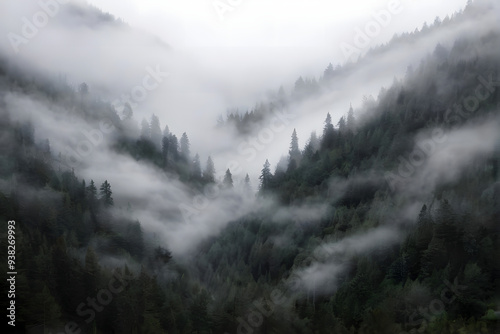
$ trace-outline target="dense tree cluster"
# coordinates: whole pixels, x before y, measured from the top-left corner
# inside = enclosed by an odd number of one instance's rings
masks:
[[[170,173],[177,173],[186,183],[194,186],[215,181],[215,168],[211,157],[202,175],[198,154],[192,162],[187,134],[182,135],[179,145],[175,136],[167,128],[161,132],[159,119],[153,115],[150,122],[145,121],[137,139],[133,140],[134,126],[131,107],[124,108],[124,118],[120,119],[109,103],[91,99],[90,88],[85,84],[80,85],[76,91],[61,81],[54,85],[37,78],[27,78],[2,62],[0,69],[0,166],[0,221],[16,220],[16,260],[18,271],[16,300],[17,310],[16,327],[23,331],[61,332],[69,324],[75,331],[99,333],[190,333],[198,331],[208,323],[206,313],[208,294],[184,267],[176,263],[166,245],[144,232],[140,222],[112,215],[114,203],[112,184],[106,180],[99,181],[79,179],[62,154],[51,150],[48,140],[37,137],[36,126],[30,121],[13,121],[10,112],[4,105],[4,94],[6,90],[33,95],[37,98],[47,99],[60,106],[64,116],[75,114],[90,122],[98,122],[103,119],[111,120],[119,135],[114,145],[115,149],[154,164]],[[172,274],[168,281],[157,279],[157,273],[166,268]],[[7,238],[1,238],[0,256],[7,258]],[[8,292],[7,281],[3,280],[0,287]],[[122,258],[121,264],[114,263],[113,258]],[[233,180],[226,179],[227,186]],[[7,226],[2,224],[4,234]]]
[[[332,208],[318,225],[292,220],[286,224],[272,222],[273,212],[265,211],[232,224],[217,238],[205,245],[198,263],[203,280],[219,298],[214,305],[227,305],[218,317],[235,319],[232,326],[215,328],[234,332],[249,315],[256,300],[269,299],[275,289],[283,289],[282,279],[291,276],[297,268],[306,267],[308,255],[316,245],[332,240],[338,240],[381,225],[395,214],[401,201],[393,191],[383,173],[398,168],[399,156],[408,156],[414,148],[413,138],[427,129],[441,128],[447,131],[460,129],[498,114],[500,92],[492,88],[473,113],[456,108],[462,97],[475,96],[480,77],[494,79],[499,67],[498,56],[477,56],[476,50],[500,50],[500,35],[492,33],[481,39],[463,39],[447,50],[441,45],[415,70],[410,69],[404,80],[396,80],[390,88],[381,90],[378,102],[366,101],[367,114],[356,119],[351,106],[335,127],[331,116],[327,115],[321,137],[313,133],[302,151],[297,151],[297,132],[293,132],[289,153],[289,169],[272,171],[268,160],[264,163],[260,178],[260,196],[277,196],[282,205],[300,205],[312,198],[326,198]],[[271,316],[265,317],[261,325],[252,329],[257,333],[401,333],[416,331],[424,333],[496,333],[499,329],[498,304],[500,268],[499,253],[500,240],[497,224],[500,218],[500,151],[496,150],[492,155],[470,163],[460,179],[451,183],[439,185],[422,206],[420,214],[403,227],[407,238],[400,246],[384,246],[369,254],[359,254],[349,262],[349,270],[340,279],[335,293],[289,295],[293,302],[282,308],[276,306]]]
[[[364,114],[356,114],[351,105],[337,122],[327,113],[321,133],[312,133],[301,151],[299,135],[293,130],[286,166],[274,170],[267,159],[262,168],[257,198],[267,204],[229,224],[219,234],[203,242],[187,265],[172,255],[168,246],[143,229],[140,221],[114,216],[116,193],[106,178],[85,180],[78,177],[46,139],[37,137],[36,123],[13,121],[5,105],[4,92],[26,93],[51,102],[89,122],[98,122],[105,116],[117,129],[112,148],[178,178],[195,193],[208,184],[216,184],[229,192],[235,185],[229,168],[219,184],[213,159],[208,157],[202,169],[199,154],[193,155],[187,133],[177,137],[154,115],[139,126],[134,121],[132,107],[125,105],[122,119],[110,104],[94,99],[90,87],[84,83],[74,90],[63,81],[55,83],[29,77],[0,62],[0,221],[15,220],[23,223],[16,226],[18,324],[30,330],[62,330],[67,323],[75,323],[85,333],[388,333],[498,333],[500,329],[499,305],[500,281],[500,149],[469,162],[455,181],[440,183],[422,199],[404,186],[394,189],[385,175],[399,166],[401,156],[408,156],[414,148],[416,136],[431,129],[458,130],[499,116],[500,89],[494,89],[481,100],[481,107],[470,113],[456,107],[461,98],[476,94],[479,77],[498,76],[500,41],[499,32],[491,32],[480,38],[463,38],[448,48],[439,45],[416,69],[409,69],[405,78],[382,90],[377,101],[365,100]],[[288,280],[299,270],[311,267],[313,254],[319,245],[340,241],[389,224],[404,238],[402,243],[376,245],[371,251],[345,255],[343,273],[329,273],[325,286],[291,289]],[[234,114],[230,121],[247,130],[267,112],[312,92],[337,77],[338,70],[329,65],[320,81],[299,79],[290,99],[282,91],[274,97],[274,105],[257,107],[261,111],[241,117]],[[275,207],[291,209],[321,203],[325,210],[319,219],[293,213],[280,219]],[[396,38],[394,44],[478,14],[472,3],[463,13],[408,36]],[[0,240],[0,257],[6,259],[6,237]],[[248,174],[243,182],[247,193],[253,192]],[[8,291],[6,280],[1,281],[0,289]],[[418,204],[417,210],[400,211]]]

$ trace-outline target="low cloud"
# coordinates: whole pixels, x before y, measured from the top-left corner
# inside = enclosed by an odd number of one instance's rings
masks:
[[[328,293],[336,290],[337,286],[337,281],[340,275],[346,272],[350,265],[350,261],[356,256],[366,254],[372,252],[377,249],[386,249],[392,245],[398,243],[401,238],[401,234],[396,229],[387,227],[379,227],[362,233],[346,237],[338,241],[330,242],[326,242],[317,247],[312,253],[311,258],[313,262],[305,268],[296,269],[293,275],[299,277],[305,290],[320,293]]]

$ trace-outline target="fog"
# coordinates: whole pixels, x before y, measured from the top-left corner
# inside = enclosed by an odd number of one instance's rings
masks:
[[[304,289],[312,292],[321,294],[335,291],[337,286],[337,280],[350,266],[349,260],[359,254],[364,254],[378,250],[386,250],[392,245],[398,243],[400,239],[400,235],[396,230],[384,227],[380,227],[363,234],[350,236],[336,242],[325,243],[314,250],[312,257],[315,261],[305,268],[301,268],[294,273],[300,280]]]
[[[499,119],[487,119],[478,124],[472,124],[450,131],[439,129],[419,133],[415,138],[415,150],[406,157],[390,177],[386,175],[386,181],[390,187],[395,183],[393,203],[384,203],[382,211],[378,211],[378,206],[376,202],[371,206],[371,216],[382,222],[382,226],[338,240],[326,240],[312,252],[310,264],[306,267],[296,269],[294,275],[299,278],[303,288],[307,291],[323,294],[335,291],[337,287],[336,283],[340,275],[346,272],[356,255],[373,253],[378,250],[386,250],[392,245],[399,243],[404,234],[403,228],[408,222],[412,224],[424,204],[429,204],[438,187],[455,182],[465,175],[472,162],[483,163],[485,159],[500,148]],[[374,173],[347,180],[333,179],[329,188],[336,190],[330,195],[333,201],[345,194],[347,186],[354,183],[375,184],[382,181],[381,174]],[[432,143],[432,147],[426,154],[421,149],[423,143]],[[418,151],[419,158],[413,160],[411,156]],[[392,210],[386,210],[389,205]],[[391,177],[396,176],[397,181]]]
[[[287,148],[292,130],[297,128],[302,147],[311,131],[321,129],[326,112],[331,112],[335,123],[348,109],[350,102],[358,109],[364,96],[376,96],[381,85],[389,85],[395,76],[402,76],[409,64],[418,62],[422,56],[431,51],[444,36],[428,36],[409,51],[403,46],[375,59],[356,70],[356,74],[342,81],[342,86],[318,99],[307,101],[287,112],[297,116],[249,161],[241,156],[236,145],[228,145],[227,135],[211,129],[219,115],[225,115],[227,108],[238,108],[244,112],[265,99],[269,91],[276,91],[282,84],[289,93],[298,76],[319,78],[330,61],[335,65],[348,62],[340,48],[342,42],[353,45],[357,27],[363,30],[366,23],[374,21],[373,14],[395,6],[397,14],[392,14],[388,24],[360,50],[363,54],[370,48],[389,41],[394,33],[411,32],[425,21],[432,23],[436,16],[444,17],[463,7],[463,1],[452,1],[437,5],[430,1],[414,2],[358,1],[340,5],[318,0],[313,6],[304,1],[284,2],[243,1],[232,11],[226,12],[222,21],[210,1],[195,1],[183,4],[166,1],[150,1],[145,4],[131,1],[89,1],[94,5],[122,19],[132,27],[104,20],[79,1],[69,1],[54,8],[55,15],[25,43],[17,44],[17,54],[8,38],[0,40],[0,51],[25,68],[29,66],[49,76],[65,75],[74,86],[86,81],[94,94],[110,101],[121,101],[123,95],[132,95],[131,102],[137,119],[150,118],[153,113],[175,133],[187,132],[190,137],[193,152],[199,152],[202,158],[214,154],[218,173],[224,172],[235,157],[239,164],[244,164],[256,183],[260,168],[267,157],[274,167]],[[2,11],[11,13],[0,25],[2,31],[21,34],[25,23],[21,18],[31,20],[42,9],[37,2],[25,1],[2,1]],[[143,83],[149,67],[163,73],[157,86],[139,99],[133,98],[133,89]],[[464,26],[446,34],[458,36],[471,27]],[[215,140],[205,140],[209,136]],[[237,139],[240,144],[245,140]]]
[[[229,223],[260,207],[258,201],[238,186],[247,172],[251,175],[254,191],[258,185],[258,176],[265,160],[269,159],[274,169],[281,156],[288,151],[292,130],[297,128],[300,148],[304,146],[312,130],[321,133],[326,113],[331,112],[334,124],[347,112],[351,102],[358,116],[364,112],[363,97],[377,97],[381,86],[387,87],[397,78],[404,77],[408,65],[416,65],[443,40],[451,41],[467,33],[477,33],[495,24],[495,13],[481,19],[482,25],[470,22],[428,34],[410,46],[402,44],[359,63],[351,73],[319,96],[295,103],[272,116],[254,133],[246,137],[239,136],[231,129],[215,129],[217,117],[233,107],[244,111],[267,99],[268,94],[283,85],[289,95],[298,76],[319,78],[328,64],[343,64],[350,61],[339,48],[342,43],[353,43],[356,29],[373,20],[372,14],[389,6],[385,1],[354,1],[337,5],[322,1],[308,2],[304,1],[286,2],[243,1],[221,21],[210,1],[193,1],[182,4],[159,0],[142,3],[130,1],[89,1],[94,5],[124,20],[130,26],[103,18],[80,1],[56,4],[46,24],[13,43],[11,34],[23,35],[27,20],[31,23],[42,8],[36,1],[1,1],[0,12],[7,13],[0,23],[0,32],[9,38],[0,39],[0,53],[15,65],[50,79],[62,75],[76,88],[83,81],[89,85],[92,98],[112,102],[119,113],[125,99],[131,99],[135,120],[149,119],[154,114],[177,135],[187,131],[193,154],[199,152],[202,162],[212,155],[219,180],[228,167],[232,170],[237,187],[233,190],[218,190],[194,199],[192,191],[175,178],[130,157],[118,154],[109,147],[114,131],[104,134],[102,142],[94,147],[83,163],[75,167],[75,173],[88,181],[92,178],[98,185],[106,179],[112,184],[116,202],[116,215],[124,215],[129,202],[135,219],[139,219],[145,229],[163,239],[176,254],[187,254],[206,238],[215,235]],[[493,123],[449,133],[447,142],[417,171],[408,188],[412,196],[432,190],[438,182],[456,180],[468,160],[491,151],[498,140]],[[82,138],[82,130],[91,131],[100,125],[60,114],[62,107],[26,94],[9,93],[5,100],[15,119],[32,121],[36,126],[38,140],[49,138],[54,155],[68,153],[68,146],[74,148]],[[443,18],[464,7],[464,1],[449,1],[437,5],[430,1],[402,1],[401,10],[362,51],[389,41],[394,33],[412,32],[425,21],[432,23],[437,15]],[[356,248],[349,238],[326,246],[338,251],[353,253],[370,251],[373,245],[396,239],[395,229],[384,227],[356,237]],[[300,219],[314,221],[320,219],[326,208],[319,206],[277,209],[275,220]],[[316,263],[300,272],[307,282],[312,275],[318,285],[332,273],[340,273],[342,268],[331,263]],[[454,158],[456,170],[449,174],[449,158]],[[481,141],[473,140],[478,131],[486,135]],[[133,96],[140,86],[145,94]],[[412,214],[417,207],[414,203],[410,210]],[[459,145],[465,139],[468,146]]]

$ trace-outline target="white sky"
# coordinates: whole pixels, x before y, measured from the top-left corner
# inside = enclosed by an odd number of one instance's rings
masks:
[[[177,55],[189,59],[196,67],[196,71],[208,79],[207,84],[212,87],[224,87],[226,91],[233,90],[233,95],[221,97],[229,107],[247,106],[252,107],[266,91],[277,89],[280,85],[291,86],[299,76],[314,77],[318,78],[329,63],[340,64],[349,60],[340,49],[342,43],[353,44],[357,28],[364,30],[366,25],[374,21],[373,14],[388,9],[392,3],[400,4],[400,14],[392,15],[388,25],[372,38],[368,46],[360,50],[363,54],[371,47],[388,42],[395,33],[410,32],[422,26],[424,22],[432,23],[437,16],[443,18],[463,8],[467,0],[448,0],[444,1],[426,0],[385,0],[381,1],[365,0],[336,1],[328,0],[173,0],[88,0],[91,4],[122,19],[128,24],[157,36],[173,47]],[[223,20],[215,8],[214,3],[235,4],[232,11],[225,12]]]
[[[52,74],[65,73],[72,83],[89,82],[92,91],[112,101],[142,82],[146,67],[156,68],[157,64],[171,75],[157,90],[148,93],[147,99],[133,108],[136,119],[149,118],[154,113],[159,116],[163,127],[166,123],[179,137],[185,130],[191,139],[192,151],[200,153],[204,161],[208,154],[217,156],[216,167],[220,174],[226,169],[227,161],[232,160],[238,145],[231,140],[217,138],[219,133],[208,135],[218,116],[225,114],[227,109],[237,107],[245,111],[264,99],[268,90],[277,90],[281,84],[289,91],[298,76],[319,78],[330,61],[335,65],[348,61],[340,49],[341,43],[354,44],[357,29],[366,30],[367,25],[375,23],[374,13],[386,12],[395,5],[400,7],[399,13],[391,14],[387,24],[371,37],[367,46],[361,49],[363,53],[374,47],[390,40],[395,33],[410,32],[422,26],[424,22],[432,23],[437,16],[443,18],[465,7],[466,0],[450,0],[438,2],[434,0],[387,0],[381,1],[353,0],[339,2],[327,0],[87,0],[93,5],[120,18],[133,27],[159,37],[174,48],[172,53],[143,40],[146,36],[134,34],[132,30],[109,28],[88,29],[64,21],[65,17],[56,17],[22,48],[18,54],[13,54],[8,38],[0,39],[0,46],[16,59],[28,63]],[[351,102],[356,110],[365,95],[376,95],[380,88],[391,83],[394,76],[401,75],[409,64],[419,60],[434,48],[436,41],[423,41],[413,49],[396,50],[346,83],[342,92],[334,92],[322,99],[303,106],[296,111],[298,117],[250,164],[239,157],[248,170],[258,171],[267,157],[274,167],[280,155],[286,153],[291,132],[296,127],[302,147],[312,130],[320,130],[326,113],[330,112],[335,121],[347,111]],[[1,0],[0,13],[10,13],[0,19],[0,31],[20,33],[23,23],[22,18],[32,18],[39,9],[41,3],[29,0]],[[234,3],[233,10],[225,12],[223,21],[213,5]],[[447,40],[444,36],[436,36],[436,40]]]
[[[95,6],[123,19],[129,24],[159,36],[176,49],[192,47],[228,48],[239,47],[260,47],[265,48],[281,46],[296,47],[311,47],[326,51],[325,57],[331,57],[332,61],[339,62],[339,42],[352,42],[356,26],[363,29],[366,23],[372,20],[371,14],[388,8],[392,2],[401,5],[401,13],[392,16],[390,23],[374,40],[375,44],[387,41],[395,33],[410,31],[422,26],[423,22],[433,22],[436,16],[444,17],[464,7],[466,0],[449,0],[445,1],[425,0],[386,0],[382,1],[358,0],[343,1],[321,0],[225,0],[218,1],[208,0],[149,0],[145,1],[129,0],[88,0]],[[214,3],[234,4],[233,9],[225,12],[222,19],[215,8]]]
[[[176,54],[187,59],[196,66],[194,80],[205,84],[208,93],[205,97],[183,90],[175,96],[193,96],[192,101],[200,101],[201,105],[193,108],[207,113],[205,122],[212,122],[214,112],[225,113],[225,107],[252,107],[266,91],[277,89],[281,84],[289,89],[300,75],[318,78],[329,63],[338,64],[348,60],[340,49],[341,43],[353,44],[357,29],[365,30],[366,25],[374,21],[373,15],[389,9],[394,3],[402,8],[398,14],[391,14],[389,23],[370,39],[370,44],[362,52],[389,41],[395,33],[410,32],[423,26],[423,22],[432,23],[437,16],[443,18],[465,7],[467,0],[403,0],[399,1],[387,0],[380,1],[366,0],[335,1],[329,0],[156,0],[139,1],[134,0],[89,0],[93,5],[122,19],[132,26],[156,35],[172,46]],[[235,4],[234,10],[225,12],[223,21],[214,7],[214,3]],[[301,146],[305,142],[308,131],[301,133]],[[313,119],[312,115],[310,121],[321,127],[322,121]],[[379,80],[375,91],[386,83]],[[283,141],[289,141],[289,130],[284,137]],[[390,79],[399,72],[388,73]],[[286,153],[286,144],[279,149]],[[370,92],[366,87],[362,91],[366,93]],[[321,111],[322,118],[327,111]],[[185,109],[186,103],[179,104]],[[351,101],[359,105],[358,100]],[[344,102],[345,109],[349,102]]]

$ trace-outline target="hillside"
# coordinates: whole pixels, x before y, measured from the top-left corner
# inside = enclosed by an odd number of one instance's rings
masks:
[[[431,333],[500,333],[500,62],[500,25],[437,43],[433,51],[388,87],[381,87],[378,97],[353,102],[361,107],[346,106],[341,119],[333,119],[329,112],[306,141],[293,129],[289,148],[283,148],[283,158],[277,166],[263,160],[258,185],[252,183],[250,165],[221,169],[217,150],[193,153],[189,134],[198,132],[198,122],[178,133],[169,129],[178,114],[162,119],[154,114],[141,122],[141,108],[125,103],[119,110],[98,85],[68,83],[65,77],[22,66],[22,59],[0,58],[0,218],[3,228],[0,240],[0,255],[15,273],[15,327],[7,325],[7,333],[151,333]],[[343,66],[317,80],[322,91],[298,98],[297,88],[289,95],[282,90],[270,108],[260,101],[260,112],[245,116],[229,115],[237,130],[234,136],[222,137],[232,130],[219,124],[220,137],[205,137],[209,141],[231,138],[226,145],[237,146],[241,136],[263,128],[272,109],[285,110],[330,93],[344,79],[384,52],[390,52],[428,33],[424,30],[395,38],[391,43],[372,51],[356,63]],[[491,1],[476,1],[452,18],[426,28],[437,32],[496,10]],[[124,25],[93,7],[77,7],[71,15],[80,16],[85,24]],[[11,281],[3,279],[1,291],[13,290]],[[212,124],[202,124],[212,136]],[[7,246],[15,244],[15,254]]]

